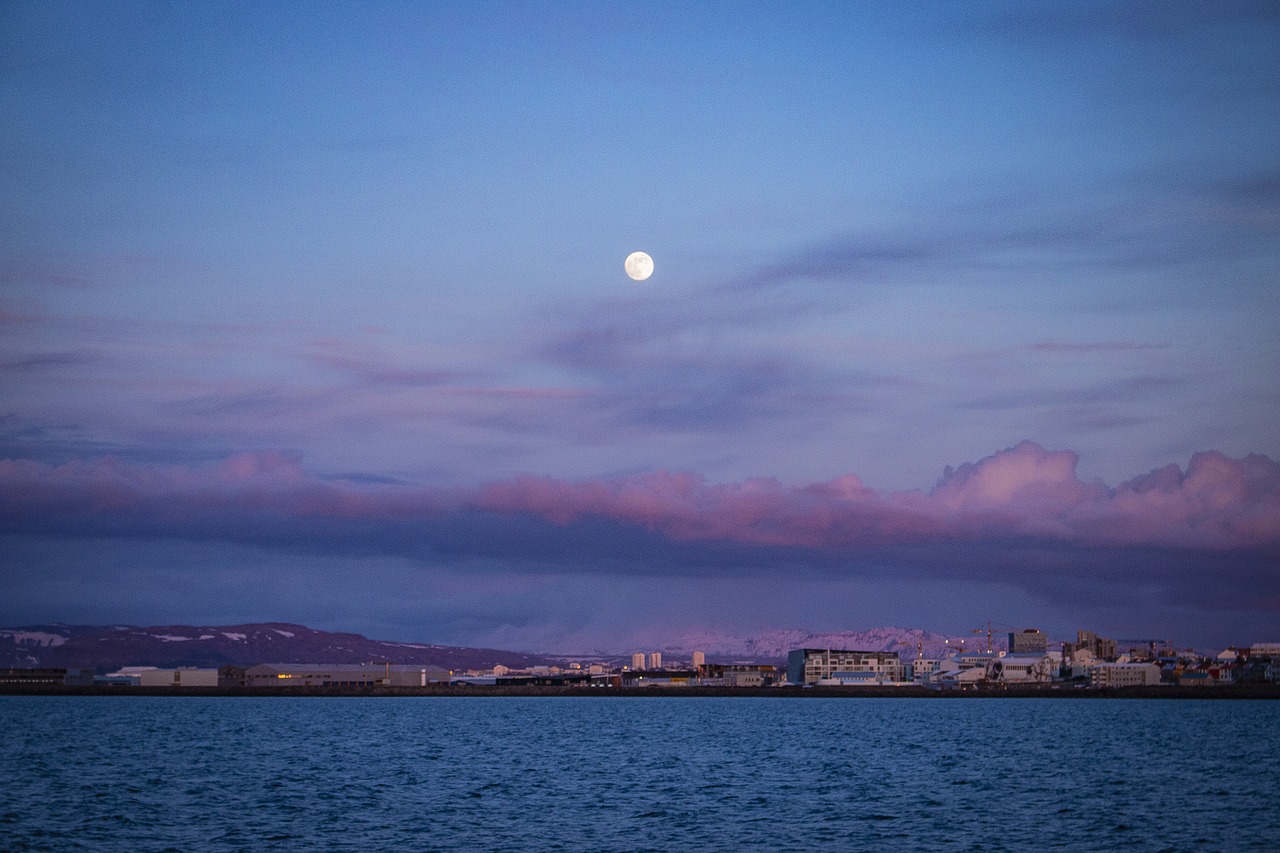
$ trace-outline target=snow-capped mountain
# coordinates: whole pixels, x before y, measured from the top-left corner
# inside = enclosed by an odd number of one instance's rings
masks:
[[[491,667],[496,664],[519,668],[560,663],[559,659],[517,652],[371,640],[359,634],[326,632],[295,624],[269,623],[228,626],[88,626],[44,625],[0,629],[0,667],[61,667],[90,668],[103,671],[129,665],[216,667],[226,664],[249,665],[260,663],[361,663],[366,662],[433,665],[455,670]]]
[[[642,651],[659,651],[671,657],[686,658],[695,650],[704,652],[709,660],[750,660],[764,662],[785,660],[789,651],[802,648],[847,649],[896,652],[905,657],[913,657],[920,653],[927,657],[938,657],[963,648],[985,647],[986,637],[950,636],[927,630],[892,627],[876,627],[860,631],[814,632],[797,629],[777,629],[754,632],[749,634],[708,631],[693,631],[653,637],[654,647]],[[992,648],[1003,649],[1006,645],[1002,639],[995,639]]]

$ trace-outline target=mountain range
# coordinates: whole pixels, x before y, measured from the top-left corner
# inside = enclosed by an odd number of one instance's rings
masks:
[[[703,651],[709,660],[749,660],[763,662],[784,662],[790,650],[803,648],[844,649],[896,652],[905,657],[914,657],[921,653],[926,657],[936,658],[963,648],[985,647],[986,637],[957,637],[921,629],[890,627],[876,627],[860,631],[814,632],[797,629],[776,629],[756,631],[748,634],[708,631],[693,631],[664,636],[658,640],[654,649],[668,655],[687,658],[693,650]],[[1007,647],[1002,635],[997,634],[991,646],[998,651]]]
[[[373,640],[358,634],[322,631],[290,623],[261,623],[229,626],[97,626],[50,624],[0,629],[0,667],[55,667],[90,668],[102,673],[125,666],[204,667],[266,663],[392,663],[436,666],[455,671],[487,669],[499,664],[513,669],[559,665],[573,659],[625,659],[631,651],[662,652],[670,663],[689,659],[693,651],[703,651],[710,662],[745,661],[782,664],[791,649],[808,648],[858,649],[937,657],[964,645],[976,648],[984,638],[952,637],[925,630],[883,627],[854,632],[815,633],[794,629],[775,629],[746,634],[702,630],[658,635],[643,648],[593,653],[585,656],[536,654],[501,650]]]
[[[286,622],[227,626],[84,626],[52,624],[0,629],[0,666],[91,668],[102,673],[126,666],[195,667],[246,666],[262,663],[326,663],[331,664],[384,663],[432,665],[451,670],[488,669],[499,663],[512,669],[561,664],[562,658],[508,651],[372,640],[358,634],[325,632]]]

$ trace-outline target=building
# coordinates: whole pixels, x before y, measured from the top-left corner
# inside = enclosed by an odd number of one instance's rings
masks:
[[[781,674],[776,666],[767,664],[704,664],[698,667],[699,681],[704,684],[734,687],[769,687],[780,683]]]
[[[923,683],[928,681],[934,673],[938,671],[942,662],[940,659],[916,657],[906,663],[906,680],[916,683]]]
[[[633,653],[631,660],[631,670],[644,670],[646,666],[646,657],[644,653]]]
[[[995,662],[1001,657],[997,652],[971,650],[953,654],[939,661],[937,665],[922,682],[928,686],[949,688],[973,686],[987,681]]]
[[[972,689],[987,682],[987,670],[982,667],[972,667],[965,669],[941,669],[933,674],[925,685],[934,689]]]
[[[788,657],[787,679],[792,684],[816,684],[820,683],[841,684],[849,683],[870,684],[903,683],[904,679],[904,668],[897,654],[892,652],[851,650],[815,649],[790,650]]]
[[[9,686],[92,686],[95,677],[92,669],[44,668],[0,668],[0,685]]]
[[[697,670],[663,670],[649,670],[629,671],[622,673],[621,686],[626,687],[645,687],[686,686],[696,683],[700,677]]]
[[[495,686],[550,686],[559,687],[582,686],[590,686],[594,680],[591,673],[577,672],[575,673],[542,673],[512,674],[494,679]]]
[[[705,663],[705,654],[700,651],[692,651],[691,661],[692,665],[695,669],[704,665]]]
[[[658,670],[662,669],[662,654],[659,652],[653,652],[648,654],[648,670]]]
[[[1082,650],[1090,652],[1094,658],[1101,660],[1113,660],[1116,656],[1116,642],[1111,639],[1100,637],[1092,632],[1079,629],[1077,633],[1077,643],[1063,643],[1063,655],[1064,661],[1071,658],[1074,652]]]
[[[1060,665],[1043,650],[1039,652],[1006,654],[992,661],[987,668],[987,675],[990,680],[1008,684],[1028,684],[1049,682],[1057,672]]]
[[[143,687],[219,687],[219,670],[210,668],[204,669],[192,667],[169,669],[146,669],[138,673],[139,685]]]
[[[1161,681],[1161,667],[1154,663],[1118,663],[1100,662],[1090,666],[1088,670],[1089,683],[1094,687],[1126,687],[1159,685]]]
[[[1008,650],[1010,654],[1031,653],[1037,653],[1042,654],[1047,652],[1047,637],[1037,629],[1030,628],[1020,632],[1010,632],[1008,636]]]
[[[245,670],[245,685],[251,687],[370,687],[379,686],[402,687],[417,687],[450,682],[450,673],[438,667],[411,665],[371,664],[260,664]]]

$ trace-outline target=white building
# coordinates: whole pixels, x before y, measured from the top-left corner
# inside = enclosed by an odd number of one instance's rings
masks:
[[[182,667],[171,669],[148,669],[138,672],[139,685],[143,687],[218,687],[218,668],[208,668]]]
[[[987,669],[988,678],[994,681],[1013,684],[1043,683],[1050,681],[1060,668],[1054,658],[1043,652],[1038,653],[1024,653],[1006,654],[991,662]]]
[[[646,657],[644,653],[633,653],[631,660],[631,670],[644,670],[646,667]]]
[[[1159,685],[1161,681],[1161,671],[1159,665],[1152,663],[1114,663],[1100,662],[1092,665],[1088,670],[1090,684],[1095,687],[1125,687]]]
[[[930,677],[927,686],[946,689],[961,689],[983,684],[987,681],[986,669],[982,667],[973,667],[965,669],[941,669]]]
[[[918,657],[909,661],[906,665],[906,680],[919,684],[929,681],[932,675],[937,672],[941,664],[940,659]]]
[[[929,686],[942,687],[956,687],[971,686],[988,680],[994,664],[1000,657],[996,652],[972,651],[964,651],[949,656],[939,661],[938,665],[929,675],[924,683]]]
[[[904,684],[904,668],[897,654],[893,652],[823,649],[801,649],[789,651],[787,677],[789,682],[795,684]]]
[[[659,652],[653,652],[648,654],[648,670],[658,670],[662,669],[662,654]]]
[[[691,658],[692,666],[696,668],[705,665],[705,654],[700,651],[693,651]]]

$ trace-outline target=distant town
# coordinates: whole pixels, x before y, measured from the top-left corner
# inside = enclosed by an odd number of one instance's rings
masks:
[[[1011,687],[1154,688],[1165,686],[1210,688],[1280,683],[1280,643],[1255,643],[1247,647],[1230,647],[1211,657],[1176,648],[1163,639],[1115,640],[1081,629],[1074,642],[1052,642],[1035,627],[998,635],[988,626],[985,638],[947,640],[942,654],[926,654],[924,644],[896,651],[798,647],[788,652],[785,663],[709,663],[704,652],[694,651],[685,658],[665,660],[661,651],[634,652],[629,661],[567,660],[560,665],[509,666],[503,665],[454,671],[434,665],[397,663],[388,660],[360,663],[269,663],[210,667],[129,665],[105,673],[82,667],[33,666],[0,668],[0,688],[69,687],[259,690],[457,687],[461,690],[490,687],[554,687],[596,689],[766,688],[789,686],[836,688],[911,687],[942,691],[987,690]]]

